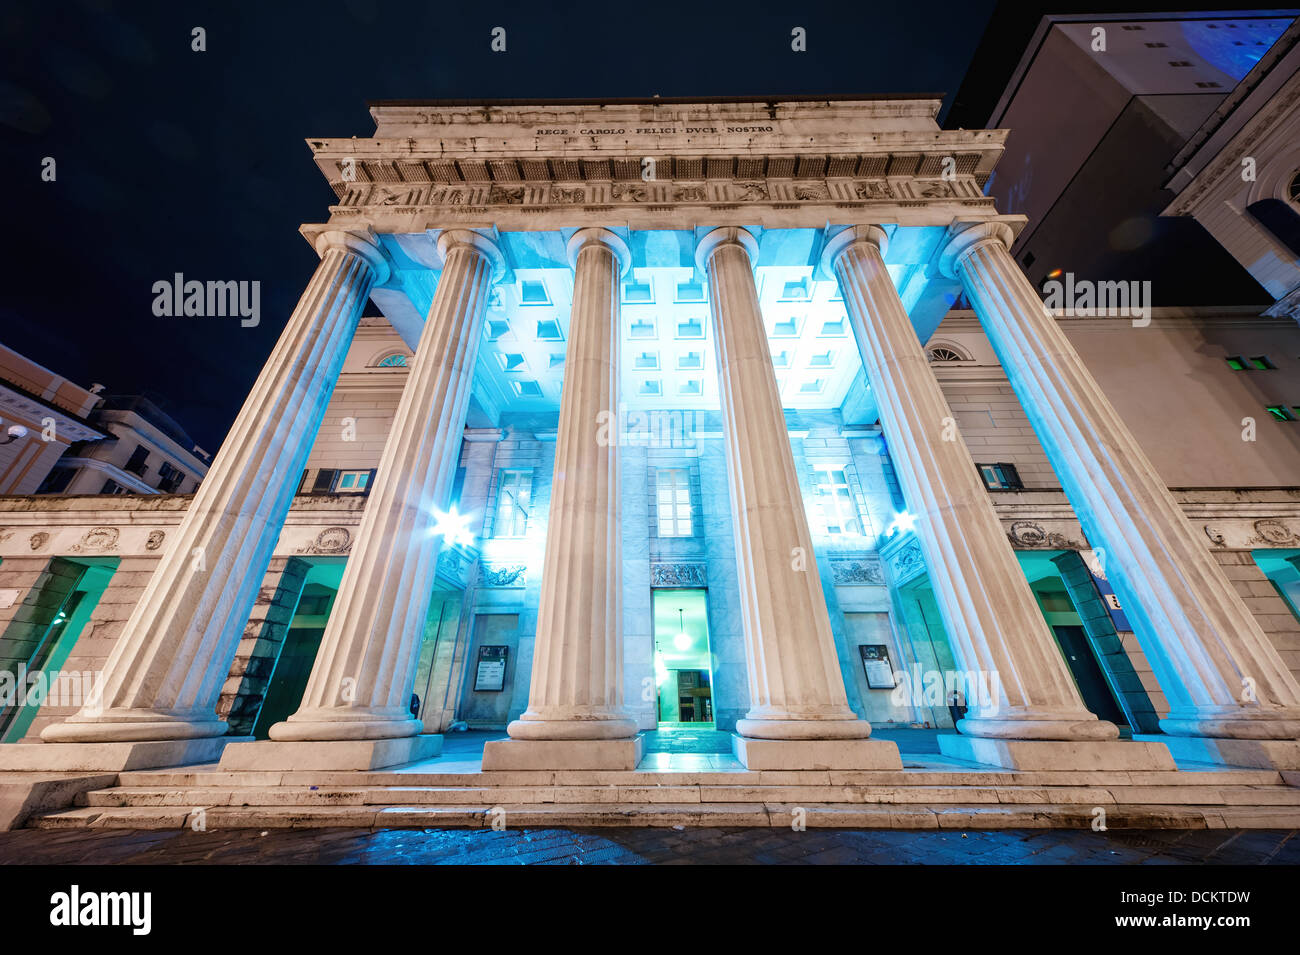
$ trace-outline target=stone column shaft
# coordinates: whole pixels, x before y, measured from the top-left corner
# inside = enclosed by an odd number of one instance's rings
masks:
[[[1160,723],[1166,734],[1249,739],[1295,739],[1300,733],[1300,689],[1271,643],[1188,522],[1178,504],[1008,251],[1009,229],[997,224],[980,224],[955,234],[944,255],[945,269],[959,277],[1010,380],[1090,540],[1104,551],[1104,566],[1172,709]]]
[[[879,227],[853,227],[833,236],[824,260],[834,268],[904,495],[918,518],[916,528],[947,634],[963,669],[979,673],[977,681],[963,688],[969,714],[958,728],[968,735],[1018,739],[1100,740],[1118,737],[1118,728],[1088,712],[1001,525],[890,276],[881,253],[887,238]]]
[[[740,591],[750,683],[751,709],[736,725],[740,736],[758,739],[865,739],[871,730],[848,706],[770,355],[751,264],[758,247],[752,235],[741,229],[718,229],[706,236],[696,255],[708,276],[728,463]]]
[[[626,247],[614,234],[602,229],[583,229],[570,240],[570,256],[574,259],[575,281],[565,367],[528,708],[507,730],[514,740],[556,740],[628,739],[636,735],[637,724],[623,708],[622,566],[619,479],[619,277],[628,258]]]
[[[493,266],[500,253],[474,232],[444,232],[438,242],[444,261],[434,297],[327,626],[299,711],[269,730],[273,741],[373,740],[418,735],[423,725],[409,713],[409,702],[442,539],[434,533],[440,510],[446,507],[457,468]]]
[[[356,327],[372,286],[387,279],[388,265],[373,238],[329,231],[316,242],[322,259],[190,505],[108,659],[102,679],[102,710],[93,716],[88,709],[41,734],[46,741],[134,741],[199,738],[224,735],[228,725],[216,718],[216,705]]]

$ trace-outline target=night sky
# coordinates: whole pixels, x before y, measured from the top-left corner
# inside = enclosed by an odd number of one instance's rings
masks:
[[[997,6],[993,0],[925,3],[812,2],[520,4],[324,0],[311,4],[111,2],[107,0],[6,1],[0,13],[0,156],[8,189],[0,341],[82,385],[102,382],[112,394],[148,393],[209,451],[215,451],[318,260],[296,230],[301,222],[323,221],[335,196],[313,165],[305,138],[372,134],[367,102],[384,99],[604,97],[812,94],[946,93],[953,125],[981,126],[1039,17],[1023,4]],[[238,318],[156,318],[151,285],[178,272],[195,280],[261,280],[261,325],[242,329]],[[491,29],[507,29],[507,53],[490,51]],[[791,28],[807,29],[808,52],[791,51]],[[207,52],[191,51],[191,29],[205,28]],[[57,181],[40,180],[44,156],[57,161]]]

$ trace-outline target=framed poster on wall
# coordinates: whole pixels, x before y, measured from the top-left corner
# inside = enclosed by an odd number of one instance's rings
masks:
[[[887,646],[883,645],[860,645],[859,649],[864,668],[869,689],[893,689],[896,685]]]
[[[500,692],[504,687],[509,646],[492,645],[490,646],[481,646],[479,650],[474,687],[474,691]]]

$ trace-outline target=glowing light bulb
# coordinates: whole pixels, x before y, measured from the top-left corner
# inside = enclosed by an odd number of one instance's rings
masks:
[[[916,516],[907,511],[903,511],[895,514],[894,519],[889,528],[889,534],[892,535],[897,532],[905,532],[911,530],[915,525],[917,520]]]
[[[474,542],[474,537],[468,527],[472,516],[459,514],[454,505],[448,512],[434,511],[436,523],[430,534],[443,536],[444,542],[453,545],[460,544],[471,546]]]
[[[686,651],[693,645],[693,638],[688,634],[684,632],[680,632],[674,636],[673,644],[676,649],[680,651]]]

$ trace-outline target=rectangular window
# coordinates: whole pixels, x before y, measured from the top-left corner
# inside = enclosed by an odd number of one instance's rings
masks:
[[[496,514],[494,524],[494,536],[500,538],[525,536],[527,531],[531,493],[532,471],[525,469],[504,469],[499,472],[499,477]]]
[[[521,304],[527,305],[550,304],[549,297],[544,282],[537,280],[522,280],[520,284],[520,296]]]
[[[159,467],[159,489],[165,493],[174,493],[181,485],[185,477],[184,473],[169,462],[164,461]]]
[[[125,466],[125,470],[143,477],[148,469],[146,462],[149,455],[149,448],[142,446],[138,446],[133,452]]]
[[[1266,409],[1274,419],[1281,421],[1292,421],[1297,420],[1297,416],[1289,409],[1284,405],[1278,405],[1274,406],[1267,406]]]
[[[699,282],[686,282],[677,284],[676,301],[681,302],[685,302],[696,303],[705,301],[705,296],[703,284]]]
[[[338,472],[335,487],[337,493],[359,494],[365,493],[368,488],[370,477],[370,470],[343,470]]]
[[[1245,359],[1240,356],[1232,356],[1226,358],[1225,361],[1232,370],[1245,370],[1247,366]]]
[[[632,303],[644,304],[653,302],[652,288],[648,282],[644,283],[630,282],[624,284],[624,291],[623,302]]]
[[[976,466],[987,489],[994,490],[1015,490],[1024,488],[1014,465],[1007,463],[994,463],[992,464],[977,464]]]
[[[833,536],[862,536],[864,532],[861,519],[844,470],[832,468],[817,468],[815,472],[816,492],[820,502],[826,533]]]
[[[67,488],[79,470],[75,468],[55,468],[49,472],[36,492],[38,494],[60,494]]]
[[[689,475],[686,469],[658,469],[656,476],[656,494],[658,533],[660,537],[688,537],[693,535],[690,492]]]
[[[1259,370],[1273,370],[1277,367],[1265,356],[1256,356],[1250,358],[1250,363],[1253,368]]]

